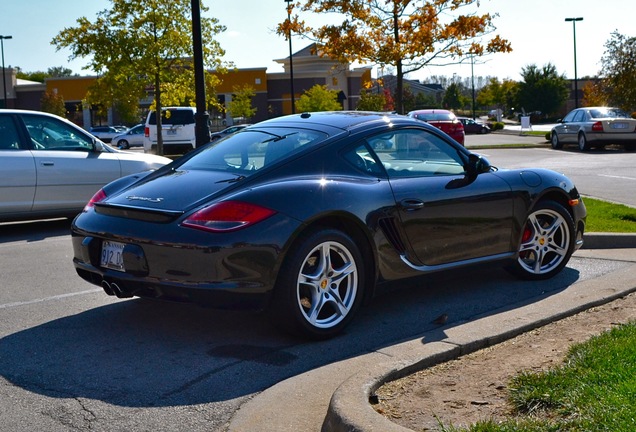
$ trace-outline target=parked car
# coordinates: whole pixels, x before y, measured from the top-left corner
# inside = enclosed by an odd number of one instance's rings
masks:
[[[550,135],[552,148],[559,149],[568,144],[577,144],[580,151],[586,151],[593,147],[603,147],[609,144],[616,144],[623,145],[626,150],[632,151],[636,150],[636,120],[621,109],[609,107],[586,107],[572,110],[552,128]]]
[[[211,141],[216,140],[239,131],[245,128],[246,127],[250,126],[250,124],[240,124],[238,125],[234,125],[226,128],[218,132],[214,133],[211,134]]]
[[[437,128],[405,116],[344,111],[292,115],[261,122],[217,142],[200,147],[171,164],[146,175],[121,179],[101,189],[72,224],[73,263],[79,276],[121,299],[134,296],[192,302],[207,306],[266,309],[274,322],[287,331],[317,339],[334,336],[349,323],[361,303],[382,286],[417,276],[476,264],[503,265],[520,277],[533,280],[547,279],[559,273],[582,243],[587,210],[574,184],[564,175],[544,169],[498,170],[482,157],[464,148]]]
[[[196,108],[192,107],[167,107],[162,109],[161,121],[162,125],[162,137],[164,153],[174,155],[184,154],[192,150],[196,147],[195,121]],[[147,153],[156,153],[157,149],[157,119],[155,111],[150,111],[145,122],[144,143],[144,151]]]
[[[408,112],[407,116],[424,121],[442,130],[461,145],[464,145],[465,135],[464,126],[451,111],[440,109],[426,109]]]
[[[143,146],[145,125],[143,124],[139,124],[113,137],[111,144],[121,149],[127,149],[133,146]]]
[[[112,138],[121,133],[121,131],[111,126],[96,126],[90,128],[89,132],[93,135],[98,138],[102,141],[109,144],[112,140]]]
[[[490,127],[484,123],[480,120],[476,120],[466,117],[457,117],[459,121],[463,124],[465,134],[483,134],[490,133]]]
[[[0,196],[0,220],[34,219],[44,217],[73,216],[82,211],[87,201],[104,185],[123,176],[158,168],[172,161],[158,156],[121,152],[103,143],[79,127],[63,118],[42,112],[19,110],[0,110]]]

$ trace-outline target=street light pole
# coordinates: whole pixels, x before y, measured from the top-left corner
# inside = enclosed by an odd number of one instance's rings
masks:
[[[8,39],[12,39],[12,36],[8,35],[7,36],[1,35],[0,36],[0,48],[2,60],[3,78],[3,85],[4,95],[3,104],[3,108],[7,108],[7,98],[6,79],[6,75],[4,57],[4,53],[3,40]]]
[[[295,115],[295,97],[294,86],[293,65],[292,50],[291,27],[288,32],[289,48],[289,56],[290,78],[291,102],[291,113]],[[292,10],[291,2],[294,0],[284,0],[287,4],[288,24],[291,24],[291,8]]]
[[[574,82],[575,104],[575,108],[578,108],[578,86],[577,67],[576,44],[576,21],[581,21],[584,19],[581,17],[575,17],[577,18],[571,17],[573,18],[565,18],[566,23],[572,21],[573,27],[573,33],[574,55]]]
[[[195,82],[195,95],[196,103],[195,126],[195,146],[200,147],[209,142],[210,142],[209,115],[207,108],[205,85],[205,76],[203,56],[200,5],[200,0],[191,0],[192,24],[193,48],[193,55]]]
[[[471,54],[471,71],[472,91],[472,117],[474,121],[476,119],[475,108],[475,92],[474,71],[474,54]]]

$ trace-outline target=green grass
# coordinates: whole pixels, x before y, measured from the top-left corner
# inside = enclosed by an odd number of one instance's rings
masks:
[[[523,373],[513,378],[509,386],[509,400],[514,411],[512,417],[501,423],[490,421],[479,422],[467,429],[445,428],[446,431],[495,432],[535,432],[558,431],[562,432],[631,431],[636,430],[636,324],[630,323],[615,328],[580,344],[575,344],[570,348],[563,365],[543,372],[535,373]]]
[[[587,197],[584,197],[583,200],[587,209],[586,232],[603,232],[626,233],[636,233],[636,208],[625,206]]]

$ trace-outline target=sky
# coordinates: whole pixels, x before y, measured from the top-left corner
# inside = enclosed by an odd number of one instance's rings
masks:
[[[576,34],[577,74],[579,78],[596,75],[601,67],[600,61],[612,32],[617,31],[626,36],[636,36],[633,23],[636,10],[635,0],[576,0],[481,0],[478,13],[500,14],[494,20],[497,34],[511,42],[513,53],[490,55],[485,63],[475,63],[473,70],[474,76],[520,80],[522,68],[532,64],[541,67],[551,62],[559,72],[569,78],[574,78],[574,30],[572,22],[564,22],[567,17],[582,17],[583,21],[576,22]],[[85,17],[93,21],[99,11],[110,8],[111,0],[2,0],[0,8],[0,35],[11,35],[13,39],[3,40],[5,66],[18,66],[25,72],[46,71],[49,67],[64,66],[81,75],[91,75],[92,71],[82,69],[87,63],[86,59],[69,60],[69,51],[57,51],[50,41],[64,28],[77,26],[77,18]],[[205,15],[216,17],[228,30],[216,37],[226,52],[224,60],[233,62],[238,68],[266,68],[269,73],[283,72],[282,66],[274,61],[289,56],[289,44],[284,38],[275,34],[276,24],[287,19],[286,0],[202,0],[209,10]],[[431,75],[471,77],[470,63],[458,66],[428,67],[408,77],[425,81]],[[294,53],[311,43],[295,35],[291,40]],[[300,17],[309,23],[327,22],[329,16],[317,17],[307,13]]]

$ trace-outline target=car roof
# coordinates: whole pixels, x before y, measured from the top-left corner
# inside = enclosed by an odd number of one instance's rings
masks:
[[[384,124],[389,123],[396,123],[400,124],[404,123],[422,126],[422,122],[416,120],[402,115],[380,112],[354,111],[329,111],[325,112],[316,112],[297,114],[280,117],[275,118],[258,123],[249,128],[257,128],[260,126],[278,126],[301,127],[313,127],[319,129],[324,129],[335,128],[343,130],[351,130],[363,126],[367,126],[372,123]]]
[[[409,114],[412,113],[436,113],[434,112],[443,113],[449,113],[453,112],[445,109],[438,109],[434,108],[436,109],[423,109],[410,111]]]

